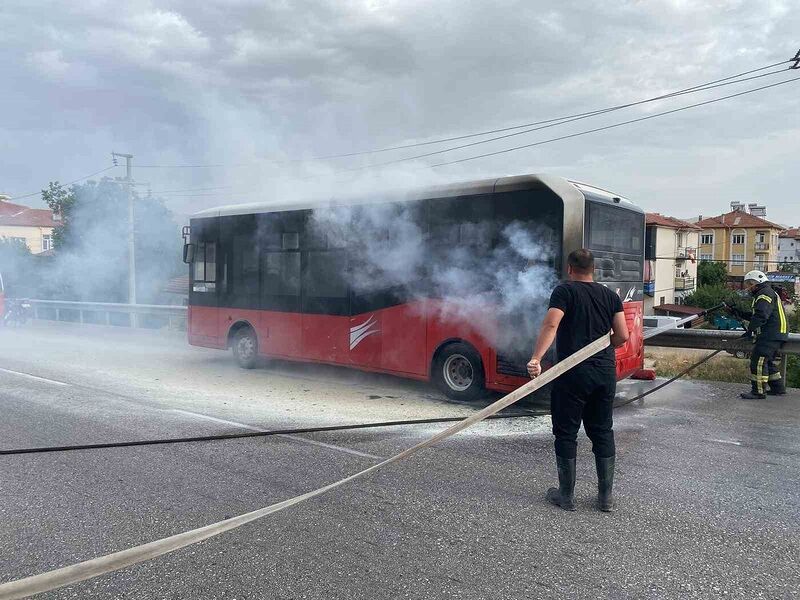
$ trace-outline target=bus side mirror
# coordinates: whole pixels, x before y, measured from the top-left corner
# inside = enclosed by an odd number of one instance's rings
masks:
[[[187,264],[191,264],[194,259],[194,255],[195,245],[190,243],[185,243],[183,247],[183,262]]]

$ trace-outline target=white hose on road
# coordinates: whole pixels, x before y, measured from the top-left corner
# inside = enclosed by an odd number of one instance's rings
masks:
[[[196,529],[58,569],[0,585],[0,600],[12,600],[24,598],[83,581],[140,563],[232,530],[263,517],[323,494],[393,463],[400,461],[481,421],[507,407],[554,380],[562,374],[610,345],[610,335],[605,335],[555,365],[541,375],[471,416],[449,427],[436,435],[368,468],[326,486],[263,508]]]

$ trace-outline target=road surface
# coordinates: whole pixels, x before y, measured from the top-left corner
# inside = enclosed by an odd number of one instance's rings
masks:
[[[587,439],[580,439],[576,514],[547,505],[542,495],[555,478],[549,417],[523,418],[482,424],[412,458],[318,498],[213,539],[137,566],[46,594],[42,598],[365,599],[388,598],[797,598],[800,593],[800,393],[753,404],[738,400],[739,385],[680,382],[616,412],[618,510],[610,515],[595,511],[593,461]],[[7,448],[239,432],[255,429],[471,414],[476,407],[452,404],[424,384],[331,368],[276,364],[249,371],[238,370],[227,353],[188,347],[180,335],[67,325],[34,325],[16,330],[0,330],[0,447]],[[187,444],[0,457],[0,582],[24,577],[212,523],[303,493],[362,469],[432,435],[446,425],[411,426]],[[620,392],[630,395],[643,384],[625,383]]]

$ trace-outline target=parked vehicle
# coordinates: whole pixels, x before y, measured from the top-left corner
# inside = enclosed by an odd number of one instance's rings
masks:
[[[679,317],[669,316],[645,316],[643,319],[643,325],[647,328],[655,328],[664,327],[671,324],[674,324],[681,320]],[[677,328],[684,328],[683,324],[677,326]]]
[[[6,326],[15,326],[24,325],[29,320],[31,311],[31,303],[26,299],[15,299],[7,298],[5,301],[5,310],[2,317],[2,323]]]

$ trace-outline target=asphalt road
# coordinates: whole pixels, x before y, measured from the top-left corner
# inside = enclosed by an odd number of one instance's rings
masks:
[[[578,513],[567,513],[543,502],[544,489],[555,480],[549,417],[516,419],[482,424],[408,460],[301,505],[153,561],[46,594],[41,598],[310,598],[800,598],[800,392],[754,404],[737,400],[738,386],[680,382],[617,411],[617,512],[608,515],[594,510],[593,460],[585,437],[579,447]],[[450,404],[425,385],[337,369],[280,364],[249,371],[237,370],[227,354],[188,347],[180,337],[109,329],[36,325],[15,331],[0,331],[0,447],[5,448],[247,431],[246,427],[270,428],[470,414],[476,407]],[[439,431],[445,424],[187,444],[0,457],[0,582],[24,577],[205,525],[303,493],[358,471]],[[621,393],[632,394],[642,384],[624,384]]]

